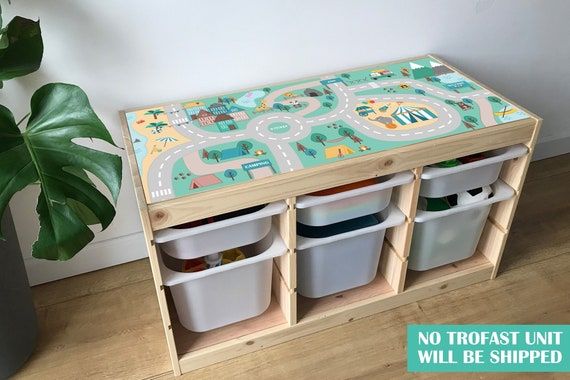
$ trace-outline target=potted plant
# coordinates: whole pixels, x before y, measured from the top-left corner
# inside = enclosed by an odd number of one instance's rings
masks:
[[[100,224],[103,230],[114,220],[116,203],[121,186],[122,161],[119,156],[94,149],[87,144],[76,142],[77,138],[97,139],[115,145],[110,134],[91,107],[85,93],[77,86],[61,83],[52,83],[39,88],[31,97],[30,112],[17,121],[9,109],[0,104],[0,215],[1,221],[0,240],[0,378],[5,378],[20,368],[33,350],[36,337],[36,317],[23,261],[8,208],[8,203],[15,193],[29,186],[39,186],[41,190],[36,208],[40,224],[38,239],[32,246],[32,255],[39,259],[68,260],[85,247],[95,236],[90,226]],[[31,73],[39,68],[43,54],[43,44],[39,22],[19,17],[13,18],[6,26],[2,25],[0,8],[0,89],[3,81]],[[87,173],[97,177],[110,193],[112,201],[102,194]],[[21,212],[30,210],[11,210]]]

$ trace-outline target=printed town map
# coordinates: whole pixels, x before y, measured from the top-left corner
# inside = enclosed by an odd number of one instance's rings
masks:
[[[353,71],[348,71],[307,80],[263,87],[258,89],[195,99],[127,112],[126,117],[146,198],[149,204],[245,182],[416,143],[427,140],[466,132],[526,118],[527,114],[431,57],[418,59]]]

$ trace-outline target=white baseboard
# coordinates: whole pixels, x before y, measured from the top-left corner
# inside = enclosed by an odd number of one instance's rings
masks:
[[[85,249],[70,260],[66,262],[42,260],[31,258],[25,259],[25,264],[29,280],[31,286],[36,285],[69,277],[136,260],[147,257],[145,242],[142,232],[133,234],[88,245]]]
[[[533,161],[545,159],[564,154],[570,153],[570,136],[567,137],[540,142],[536,145],[534,154],[532,159]]]

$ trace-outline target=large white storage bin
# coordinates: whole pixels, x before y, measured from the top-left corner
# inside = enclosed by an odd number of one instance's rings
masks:
[[[450,168],[424,167],[421,178],[420,196],[432,198],[437,198],[492,184],[497,180],[501,170],[502,165],[504,161],[522,156],[528,152],[528,148],[521,144],[484,153],[488,158]]]
[[[386,229],[404,223],[405,215],[396,207],[391,205],[380,214],[384,221],[376,225],[324,238],[310,238],[297,236],[297,290],[299,294],[311,298],[317,298],[367,284],[373,280],[377,271],[384,234]]]
[[[265,311],[270,304],[271,296],[272,259],[285,253],[287,249],[284,243],[277,233],[273,231],[261,241],[252,245],[241,248],[247,258],[242,260],[194,273],[184,273],[173,271],[164,265],[164,259],[159,255],[161,262],[161,269],[164,285],[169,286],[180,322],[186,329],[197,332],[201,332],[213,329],[259,315]]]
[[[317,196],[307,195],[298,197],[296,204],[297,212],[297,220],[305,225],[316,226],[322,226],[379,212],[383,210],[389,203],[393,187],[409,183],[413,180],[413,173],[410,171],[399,173],[387,178],[378,178],[379,182],[376,184],[339,193],[325,196]]]
[[[161,249],[170,256],[180,259],[190,259],[200,257],[233,248],[250,244],[260,240],[268,234],[271,228],[271,217],[284,211],[287,206],[283,200],[269,204],[258,211],[248,214],[195,227],[184,229],[169,228],[156,232],[155,241],[160,244]]]
[[[492,204],[501,201],[511,198],[515,191],[499,179],[492,187],[494,196],[485,200],[462,206],[458,206],[442,211],[431,211],[417,210],[410,253],[408,260],[408,268],[412,270],[423,271],[468,258],[474,254]]]

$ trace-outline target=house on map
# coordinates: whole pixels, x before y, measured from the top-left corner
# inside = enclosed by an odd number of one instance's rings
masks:
[[[239,107],[235,106],[231,106],[228,110],[228,115],[229,115],[236,121],[248,120],[249,116],[245,110]]]
[[[190,189],[195,189],[199,188],[206,187],[218,184],[222,182],[216,175],[212,174],[208,174],[203,176],[197,177],[193,179],[190,185]]]
[[[234,147],[236,148],[223,149],[221,152],[221,160],[225,160],[243,156],[247,155],[247,151],[244,149],[240,147]]]
[[[220,132],[226,132],[232,130],[236,130],[237,128],[235,121],[231,115],[227,114],[220,114],[215,117],[214,121]]]
[[[208,109],[211,113],[215,115],[219,115],[224,114],[228,112],[227,106],[221,103],[212,103],[208,108]]]
[[[434,69],[430,66],[431,67],[424,66],[411,62],[410,61],[410,66],[412,70],[412,74],[414,79],[422,79],[428,77],[434,76],[435,74]]]
[[[340,158],[354,153],[354,150],[345,145],[336,145],[338,146],[333,146],[325,148],[325,156],[327,159],[336,158]]]
[[[198,120],[198,121],[201,125],[202,126],[206,126],[211,125],[214,123],[215,117],[213,114],[205,110],[201,110],[195,115],[191,116],[192,121],[193,120]]]
[[[424,107],[406,106],[400,106],[390,115],[401,125],[406,125],[416,123],[416,122],[429,120],[437,118],[437,115],[436,115],[428,109]]]
[[[206,107],[204,103],[199,101],[190,101],[192,102],[187,102],[182,104],[188,116],[188,117],[192,118],[193,115],[197,115],[201,110],[206,110]]]
[[[432,67],[435,76],[443,75],[451,73],[453,73],[453,70],[446,66],[438,62],[432,61],[430,61],[430,66]]]

